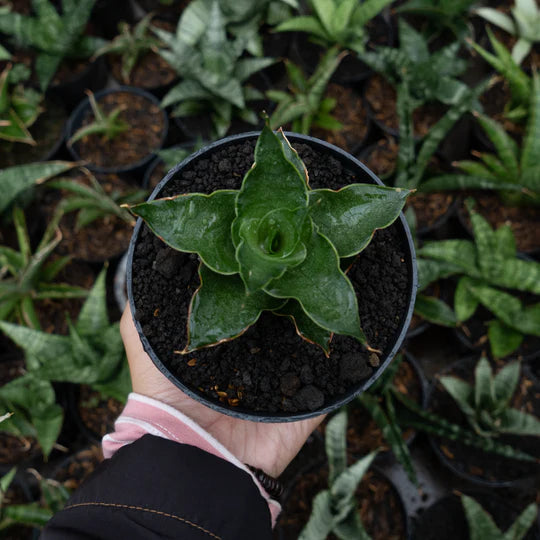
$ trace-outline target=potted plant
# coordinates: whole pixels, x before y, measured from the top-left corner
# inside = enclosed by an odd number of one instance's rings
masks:
[[[122,87],[100,91],[94,96],[91,92],[87,92],[88,98],[82,101],[73,112],[69,120],[66,132],[68,150],[76,161],[85,161],[87,169],[99,173],[110,173],[127,175],[131,177],[142,176],[145,168],[164,143],[168,130],[168,117],[153,95],[134,87]]]
[[[330,189],[309,189],[307,169],[281,131],[276,134],[265,126],[256,145],[254,167],[252,155],[256,134],[247,134],[216,143],[173,169],[155,190],[150,202],[130,208],[149,225],[137,224],[129,250],[128,291],[136,326],[144,345],[158,367],[185,391],[221,411],[261,420],[299,418],[316,415],[339,406],[370,385],[395,354],[409,321],[415,274],[408,231],[402,217],[395,226],[380,232],[366,249],[375,229],[389,227],[398,217],[409,191],[378,186],[374,177],[349,155],[319,140],[292,133],[292,143],[300,145],[310,169],[309,184]],[[359,294],[359,303],[351,281],[361,290],[375,286],[368,281],[374,269],[386,292],[370,293],[372,303],[379,293],[389,297],[376,307]],[[348,221],[350,205],[358,205],[363,218]],[[209,191],[226,185],[211,195],[199,193],[177,196],[187,189]],[[333,229],[329,224],[331,213],[342,216]],[[186,324],[189,315],[189,335],[177,329]],[[377,249],[383,249],[387,263],[376,262],[383,254]],[[371,184],[353,184],[358,178],[367,180]],[[386,319],[377,323],[373,310]],[[175,295],[174,306],[165,301]],[[153,297],[147,294],[150,279]],[[151,235],[151,228],[165,243]],[[214,298],[221,303],[214,311]],[[184,204],[194,209],[186,214]],[[285,317],[270,316],[269,310]],[[360,329],[360,317],[367,332]]]
[[[408,521],[402,501],[396,489],[384,475],[375,469],[370,468],[377,452],[372,452],[351,464],[347,458],[345,437],[347,421],[347,411],[341,411],[330,420],[326,429],[325,444],[328,462],[306,470],[297,477],[285,497],[283,512],[277,526],[282,539],[296,538],[300,540],[324,540],[332,533],[341,539],[352,538],[363,540],[393,538],[401,540],[408,538]]]

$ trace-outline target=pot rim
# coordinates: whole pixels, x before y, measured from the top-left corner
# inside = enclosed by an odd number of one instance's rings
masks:
[[[391,348],[378,368],[371,376],[352,388],[346,393],[328,402],[317,410],[298,413],[290,413],[282,412],[274,413],[244,410],[240,408],[229,408],[211,400],[206,396],[187,387],[172,374],[154,352],[142,329],[140,322],[134,316],[136,311],[132,287],[132,269],[134,250],[143,221],[138,218],[128,249],[127,280],[128,297],[134,323],[145,351],[159,370],[180,389],[189,396],[217,411],[241,419],[262,422],[290,422],[308,419],[334,411],[347,403],[374,383],[383,372],[400,349],[405,337],[413,313],[418,280],[416,265],[416,256],[412,236],[402,212],[394,223],[401,223],[402,239],[408,252],[407,263],[409,279],[407,307],[401,324]],[[352,155],[339,148],[324,141],[308,136],[291,132],[284,132],[292,143],[304,143],[330,154],[342,162],[348,162],[352,168],[358,169],[375,184],[384,185],[373,173]],[[153,191],[148,200],[153,200],[168,181],[182,169],[192,162],[222,146],[258,137],[260,131],[253,131],[237,135],[233,135],[214,142],[190,156],[169,171]]]

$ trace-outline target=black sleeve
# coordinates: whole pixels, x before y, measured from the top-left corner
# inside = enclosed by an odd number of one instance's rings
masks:
[[[53,517],[42,532],[41,539],[138,539],[175,538],[186,540],[227,540],[272,539],[269,507],[249,475],[237,467],[197,448],[146,434],[137,441],[118,450],[112,458],[104,461],[99,467],[72,496],[64,509]]]

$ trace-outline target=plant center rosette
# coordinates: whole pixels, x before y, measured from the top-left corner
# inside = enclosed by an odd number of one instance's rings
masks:
[[[398,217],[411,191],[374,184],[350,184],[338,190],[309,188],[308,170],[281,130],[276,132],[265,126],[258,139],[255,148],[255,161],[243,179],[239,190],[225,189],[208,194],[191,193],[157,199],[130,207],[131,212],[142,219],[154,234],[176,251],[198,254],[200,284],[190,300],[185,347],[176,353],[186,355],[233,340],[247,331],[265,311],[290,318],[299,336],[330,355],[334,333],[352,337],[374,354],[381,352],[371,346],[361,328],[356,291],[339,261],[355,257],[368,245],[376,230],[389,227]]]

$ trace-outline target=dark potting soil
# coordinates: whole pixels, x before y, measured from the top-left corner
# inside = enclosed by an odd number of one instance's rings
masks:
[[[313,128],[312,135],[344,149],[349,152],[353,152],[361,145],[368,135],[369,127],[369,122],[366,108],[362,98],[355,90],[335,83],[329,83],[324,97],[336,99],[336,105],[331,112],[332,116],[342,124],[342,128],[338,130],[327,130],[316,127]]]
[[[107,140],[104,136],[97,134],[87,136],[75,143],[74,147],[82,159],[94,165],[105,168],[122,167],[135,164],[160,148],[165,127],[162,111],[159,106],[150,101],[146,97],[127,92],[119,91],[107,94],[101,97],[98,104],[106,115],[118,107],[126,107],[120,113],[118,118],[126,122],[130,127],[111,140]],[[82,121],[82,126],[86,126],[95,120],[93,113],[89,107],[87,112]]]
[[[470,540],[468,525],[460,498],[456,495],[451,495],[438,501],[423,512],[415,524],[415,537],[419,540]],[[493,494],[477,493],[471,493],[470,496],[482,506],[492,517],[497,525],[502,531],[506,531],[517,518],[520,512],[503,499]],[[523,540],[538,540],[539,536],[538,524],[534,523],[525,536]]]
[[[517,206],[511,206],[502,204],[501,199],[496,193],[484,190],[469,193],[475,198],[475,210],[483,216],[490,224],[492,228],[497,228],[505,224],[509,224],[516,240],[517,250],[524,253],[536,251],[540,249],[540,213],[537,206],[532,205],[528,206],[523,205]],[[460,220],[469,231],[473,231],[469,215],[464,206],[465,197],[463,197],[458,208]]]
[[[65,83],[69,83],[77,79],[89,66],[89,59],[65,58],[60,64],[50,83],[53,85],[60,85]]]
[[[64,255],[70,255],[74,258],[88,262],[102,262],[119,256],[127,250],[133,229],[133,225],[114,215],[107,215],[92,222],[83,228],[77,229],[76,224],[78,212],[65,213],[59,223],[62,239],[57,248],[57,253]],[[118,193],[127,193],[137,188],[113,174],[97,175],[98,181],[107,194]],[[44,209],[51,218],[58,204],[68,194],[68,190],[52,190],[45,195]],[[90,186],[90,180],[83,174],[68,175],[74,183]]]
[[[39,115],[34,124],[30,126],[29,130],[36,143],[35,145],[17,142],[4,141],[0,141],[0,168],[9,167],[46,159],[50,153],[63,137],[64,128],[67,118],[67,114],[64,107],[52,100],[46,100],[43,102],[44,112]]]
[[[384,180],[392,175],[396,168],[399,147],[395,139],[391,137],[387,137],[377,141],[376,143],[362,150],[358,157],[358,159],[380,178]]]
[[[117,419],[124,407],[122,403],[113,398],[106,398],[96,391],[86,385],[81,385],[77,404],[77,408],[80,419],[86,428],[99,439],[113,430],[115,420]]]
[[[374,470],[368,470],[357,488],[355,495],[362,523],[373,540],[402,540],[407,538],[406,529],[406,517],[399,496],[390,482]],[[312,502],[318,493],[328,488],[328,467],[324,465],[310,470],[299,475],[284,501],[283,508],[274,533],[274,538],[282,540],[297,540],[301,531],[308,521],[311,513]],[[330,534],[327,540],[335,540],[336,536]]]
[[[450,465],[457,470],[480,480],[492,482],[507,482],[517,480],[529,479],[540,474],[540,464],[502,457],[500,455],[465,445],[458,441],[452,441],[435,437],[434,441]],[[441,385],[437,384],[434,388],[430,397],[428,405],[429,409],[449,421],[472,430],[469,426],[465,416],[457,406],[451,396],[445,391]],[[511,402],[512,407],[540,417],[540,385],[522,372],[521,380]],[[540,455],[538,443],[538,437],[521,435],[502,435],[497,438],[498,442],[512,446],[538,459]],[[474,368],[477,358],[470,358],[453,365],[445,374],[455,376],[471,383],[474,377]]]
[[[386,132],[397,134],[399,129],[399,122],[396,109],[397,101],[397,97],[395,89],[386,81],[382,75],[374,74],[367,81],[364,95],[372,111],[374,117]],[[428,103],[416,109],[413,113],[413,125],[415,137],[424,137],[429,131],[444,114],[445,110],[442,105],[435,103]]]
[[[199,285],[197,255],[175,252],[143,226],[133,257],[133,292],[137,318],[154,351],[168,369],[188,386],[203,393],[210,399],[249,410],[269,412],[303,412],[318,409],[329,400],[339,396],[371,375],[380,360],[375,354],[370,355],[359,342],[347,336],[335,336],[331,344],[332,352],[328,360],[319,348],[300,339],[288,319],[263,313],[258,322],[237,339],[187,355],[175,354],[185,346],[188,307],[192,296]],[[388,353],[405,313],[407,298],[408,273],[397,228],[391,227],[376,233],[372,242],[356,259],[348,274],[357,292],[361,323],[370,345]],[[159,196],[170,196],[185,192],[210,192],[219,188],[238,189],[245,174],[253,164],[254,141],[237,144],[218,151],[209,158],[199,160],[166,185]],[[305,145],[295,145],[309,172],[311,186],[336,188],[355,181],[355,177],[337,161],[329,156],[317,154]]]
[[[150,90],[170,84],[176,78],[176,74],[173,68],[157,53],[150,51],[139,59],[129,76],[129,80],[125,80],[122,75],[122,64],[120,56],[112,56],[109,60],[109,64],[113,77],[121,83]]]
[[[407,201],[406,206],[414,209],[417,222],[417,229],[419,230],[434,226],[440,220],[449,212],[455,199],[455,194],[446,192],[435,192],[429,193],[415,192]]]

